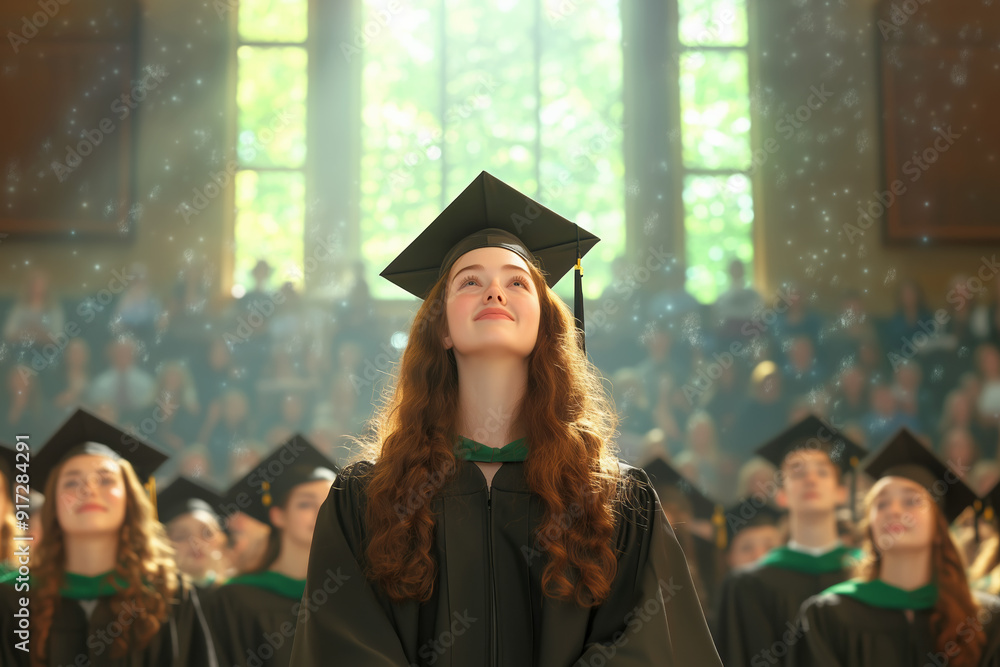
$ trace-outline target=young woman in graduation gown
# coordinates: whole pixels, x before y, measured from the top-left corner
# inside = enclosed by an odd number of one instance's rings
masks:
[[[306,597],[320,593],[331,569],[343,574],[338,590],[300,616],[291,663],[297,667],[329,665],[479,667],[568,667],[572,665],[720,665],[682,551],[643,470],[618,464],[611,448],[614,414],[595,371],[580,348],[572,316],[532,262],[532,250],[576,239],[533,237],[570,224],[484,173],[455,201],[404,255],[414,268],[428,261],[433,288],[414,290],[425,299],[410,330],[394,390],[377,419],[376,461],[351,464],[340,474],[319,514],[309,562]],[[498,227],[513,228],[510,216],[527,211],[536,218],[523,226],[524,240]],[[544,261],[553,281],[568,270]],[[429,239],[441,247],[419,247]]]
[[[105,424],[94,425],[98,418],[79,410],[43,448],[51,457],[34,456],[34,469],[42,475],[45,500],[41,513],[45,536],[32,558],[31,603],[31,661],[32,667],[74,665],[97,667],[216,667],[215,655],[196,591],[178,574],[163,526],[157,521],[154,507],[129,461],[106,445],[89,442],[71,447],[80,431],[115,430]],[[135,457],[129,434],[118,431],[118,440],[111,444]]]
[[[222,667],[286,667],[295,663],[290,661],[293,637],[303,594],[310,547],[320,505],[328,495],[335,476],[331,463],[324,459],[321,465],[295,465],[283,468],[280,480],[275,480],[266,491],[253,497],[267,499],[265,513],[248,508],[248,513],[272,525],[267,550],[259,567],[253,571],[238,575],[206,596],[206,612]],[[266,471],[279,469],[281,447],[233,487],[242,489],[253,480],[266,478]],[[318,451],[312,450],[316,457],[322,458]],[[333,656],[327,655],[327,665]]]
[[[788,665],[807,667],[920,667],[927,665],[957,667],[1000,666],[996,632],[1000,601],[991,595],[969,591],[963,558],[950,536],[949,522],[976,498],[956,476],[948,479],[944,465],[934,466],[929,474],[914,464],[888,470],[867,494],[862,525],[864,554],[855,578],[835,585],[802,604]],[[915,442],[909,446],[918,459],[930,454]],[[934,502],[944,489],[942,507]]]
[[[16,569],[14,558],[15,543],[14,539],[15,531],[15,509],[14,505],[17,468],[16,452],[14,448],[0,444],[0,577]]]

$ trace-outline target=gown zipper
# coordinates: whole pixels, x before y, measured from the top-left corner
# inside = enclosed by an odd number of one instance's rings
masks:
[[[487,546],[489,553],[489,569],[491,612],[490,653],[490,667],[496,667],[497,663],[497,614],[496,591],[494,575],[494,570],[492,536],[492,526],[493,522],[492,515],[491,489],[489,484],[487,490],[488,495],[487,502],[488,517],[487,536]]]

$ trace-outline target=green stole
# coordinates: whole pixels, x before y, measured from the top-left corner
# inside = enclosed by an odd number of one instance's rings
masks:
[[[59,591],[62,597],[78,600],[83,599],[92,599],[114,595],[119,591],[128,587],[128,582],[113,570],[109,571],[95,576],[87,576],[69,572],[65,572],[65,582]]]
[[[880,580],[866,581],[852,579],[833,586],[825,590],[822,594],[836,594],[855,599],[870,606],[881,608],[897,610],[920,610],[933,608],[936,603],[938,596],[938,589],[936,583],[931,583],[911,591],[904,590],[888,584]]]
[[[791,549],[787,545],[773,549],[760,559],[759,564],[815,575],[831,573],[851,568],[854,562],[862,558],[861,550],[840,546],[824,554],[817,556]]]
[[[240,584],[267,590],[283,597],[295,600],[301,599],[304,593],[306,583],[306,579],[294,579],[283,574],[271,571],[246,573],[229,580],[225,585]]]
[[[459,458],[470,461],[491,462],[518,462],[526,460],[528,452],[528,446],[525,438],[521,438],[507,444],[500,448],[490,447],[460,435],[455,445],[455,453]]]

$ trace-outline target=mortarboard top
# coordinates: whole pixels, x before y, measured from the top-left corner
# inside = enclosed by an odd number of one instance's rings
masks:
[[[465,253],[483,247],[502,247],[511,250],[531,264],[534,259],[546,275],[546,281],[551,289],[570,269],[579,266],[578,262],[600,239],[491,175],[483,170],[437,217],[430,225],[381,272],[381,276],[419,298],[424,299],[438,279],[449,272],[455,260]],[[583,331],[583,314],[581,276],[582,267],[576,275],[575,312],[579,329]]]
[[[313,481],[326,480],[333,481],[340,468],[299,434],[295,434],[286,442],[274,450],[241,479],[234,483],[226,493],[226,500],[247,515],[270,526],[270,507],[282,506],[295,486]]]
[[[753,498],[747,498],[735,504],[725,511],[725,523],[728,545],[731,545],[736,536],[745,529],[764,526],[772,526],[779,527],[786,513],[766,503],[760,504]]]
[[[863,466],[864,471],[876,480],[884,477],[895,476],[906,478],[923,486],[937,502],[951,524],[967,507],[972,506],[979,510],[982,504],[976,495],[959,477],[954,471],[918,440],[914,434],[903,427],[887,440],[870,458]]]
[[[790,426],[769,440],[754,452],[780,469],[786,457],[794,451],[801,449],[810,449],[822,451],[828,455],[833,463],[844,473],[850,472],[868,452],[834,427],[813,415],[809,415],[798,422]]]
[[[79,408],[61,424],[32,459],[31,465],[32,485],[43,491],[51,473],[58,464],[68,458],[83,454],[101,455],[115,460],[124,459],[130,463],[141,481],[146,480],[145,485],[155,508],[155,484],[151,475],[170,457],[166,453],[135,435],[128,433],[96,416],[83,408]]]
[[[219,510],[224,502],[222,495],[205,485],[186,477],[179,477],[168,486],[159,492],[157,498],[157,503],[160,521],[165,524],[182,515],[196,511],[204,511],[215,517],[220,524]]]
[[[714,501],[705,495],[675,468],[661,457],[656,457],[643,466],[643,470],[647,473],[654,488],[658,493],[662,493],[663,487],[667,487],[675,489],[691,503],[692,516],[697,519],[711,521],[716,531],[716,544],[719,549],[725,549],[724,509],[722,505]]]

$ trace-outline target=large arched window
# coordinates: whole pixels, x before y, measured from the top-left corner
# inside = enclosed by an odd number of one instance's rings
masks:
[[[406,294],[376,276],[482,169],[490,172],[603,238],[584,262],[586,296],[595,298],[611,280],[611,260],[625,252],[621,20],[618,0],[558,0],[464,2],[455,0],[364,0],[360,35],[349,55],[362,58],[360,244],[368,281],[376,298],[402,298]],[[572,279],[566,278],[556,290],[566,299],[572,292]]]

